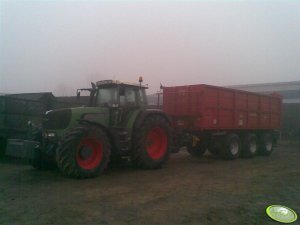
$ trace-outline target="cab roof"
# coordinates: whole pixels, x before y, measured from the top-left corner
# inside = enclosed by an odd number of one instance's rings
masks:
[[[103,80],[96,82],[96,86],[100,87],[107,86],[105,87],[109,86],[113,86],[122,85],[127,86],[138,87],[147,89],[149,87],[147,86],[138,84],[138,83],[122,82],[118,80]]]

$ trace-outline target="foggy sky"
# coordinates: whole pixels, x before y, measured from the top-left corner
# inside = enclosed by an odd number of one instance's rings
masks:
[[[155,93],[159,88],[160,81],[165,86],[202,83],[218,85],[227,85],[300,80],[300,1],[196,1],[187,3],[167,1],[142,2],[132,1],[127,2],[79,1],[0,1],[0,93],[53,91],[55,95],[74,95],[77,88],[90,86],[90,82],[105,79],[116,79],[126,81],[137,81],[141,74],[144,78],[144,83],[150,86],[148,93]]]

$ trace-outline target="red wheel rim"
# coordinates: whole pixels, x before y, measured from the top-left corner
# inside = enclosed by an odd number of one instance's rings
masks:
[[[101,142],[95,139],[91,138],[84,138],[80,143],[77,149],[76,159],[77,163],[81,168],[89,170],[96,168],[100,163],[102,161],[103,155],[103,146]]]
[[[146,143],[146,149],[148,153],[149,156],[153,159],[160,159],[165,154],[167,150],[168,140],[166,132],[161,128],[159,127],[155,127],[150,130],[147,136]]]

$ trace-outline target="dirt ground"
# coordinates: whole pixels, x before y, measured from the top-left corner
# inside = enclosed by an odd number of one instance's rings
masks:
[[[270,157],[256,157],[252,159],[240,159],[233,161],[225,161],[207,154],[202,158],[193,158],[185,152],[181,152],[172,156],[168,163],[160,170],[137,170],[130,167],[109,170],[103,175],[94,179],[76,180],[63,177],[58,171],[37,171],[27,165],[1,160],[0,165],[0,225],[7,225],[60,225],[133,224],[173,224],[197,224],[210,225],[249,224],[254,225],[279,224],[266,217],[265,208],[271,204],[282,204],[292,208],[300,215],[300,143],[282,142]],[[299,220],[294,224],[300,224]]]

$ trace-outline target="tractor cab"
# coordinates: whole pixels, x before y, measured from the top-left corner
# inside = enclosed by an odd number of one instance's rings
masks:
[[[96,82],[96,89],[94,103],[95,107],[100,107],[125,108],[136,108],[134,107],[142,108],[147,105],[147,99],[145,91],[148,87],[140,84],[128,83],[112,80],[104,80]]]

